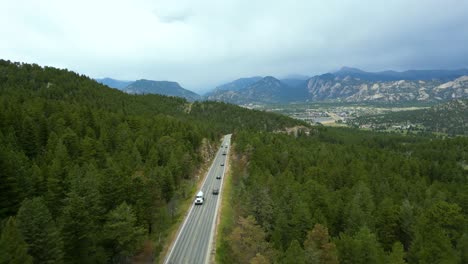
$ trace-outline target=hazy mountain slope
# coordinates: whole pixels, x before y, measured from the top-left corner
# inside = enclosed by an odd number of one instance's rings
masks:
[[[296,87],[300,85],[304,86],[309,78],[305,79],[294,79],[288,78],[286,79],[281,79],[280,81],[285,84],[291,87]]]
[[[108,86],[116,89],[122,90],[133,82],[134,81],[126,81],[118,80],[110,78],[103,78],[101,79],[95,79],[97,82]]]
[[[125,87],[124,91],[131,94],[159,94],[163,95],[181,97],[191,101],[197,100],[201,98],[198,94],[183,88],[176,82],[164,81],[157,81],[147,80],[141,79],[143,80],[138,80]]]
[[[301,101],[307,95],[307,91],[302,87],[291,87],[283,83],[279,80],[271,76],[267,76],[245,88],[235,91],[230,90],[228,91],[220,91],[208,97],[209,100],[222,101],[238,104],[259,103],[276,103],[296,101]]]
[[[264,77],[256,76],[255,77],[241,78],[226,84],[221,85],[217,87],[216,86],[216,90],[222,90],[237,91],[246,88],[256,82],[262,79]]]
[[[468,69],[450,70],[410,70],[401,72],[395,71],[367,72],[356,68],[346,67],[342,67],[339,71],[332,73],[336,76],[341,77],[345,77],[349,76],[355,78],[370,81],[385,81],[408,80],[432,80],[436,79],[442,81],[449,81],[455,79],[464,75],[468,75]]]

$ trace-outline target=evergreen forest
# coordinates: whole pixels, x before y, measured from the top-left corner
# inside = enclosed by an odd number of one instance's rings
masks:
[[[129,95],[102,85],[85,76],[55,68],[0,60],[0,231],[0,263],[119,263],[129,261],[142,247],[145,240],[155,241],[155,258],[159,254],[169,229],[179,217],[176,210],[181,200],[190,198],[196,187],[196,178],[204,164],[209,162],[218,146],[220,137],[229,132],[244,131],[273,131],[284,127],[296,125],[297,121],[280,115],[248,110],[236,106],[218,103],[189,103],[183,99],[154,95]]]
[[[217,252],[220,263],[468,263],[468,137],[440,139],[431,135],[399,135],[342,128],[314,127],[282,115],[252,110],[217,102],[188,102],[184,99],[155,95],[130,95],[100,84],[86,76],[62,69],[0,60],[0,263],[130,263],[147,242],[151,240],[155,262],[160,260],[160,255],[182,213],[176,209],[195,194],[198,177],[214,156],[223,135],[232,133],[233,148],[229,181],[230,195],[225,197],[232,212],[225,217]],[[302,128],[291,134],[286,133],[291,127]]]
[[[347,129],[327,128],[320,127],[311,130],[309,135],[300,132],[296,137],[284,134],[243,132],[236,134],[233,140],[236,153],[233,157],[232,188],[228,203],[233,206],[231,220],[227,220],[223,228],[219,259],[220,263],[376,263],[468,263],[468,168],[467,164],[468,140],[465,136],[444,140],[419,136],[404,136]]]

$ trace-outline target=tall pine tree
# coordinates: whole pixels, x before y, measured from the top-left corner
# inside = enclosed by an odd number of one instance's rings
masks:
[[[27,199],[22,203],[17,216],[18,226],[26,242],[29,246],[28,252],[34,259],[34,263],[59,263],[63,262],[63,244],[54,221],[42,198],[34,198],[32,199]]]

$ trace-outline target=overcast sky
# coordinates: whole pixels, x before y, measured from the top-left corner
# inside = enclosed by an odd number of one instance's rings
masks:
[[[174,0],[167,1],[147,0],[69,0],[0,0],[0,58],[11,60],[65,68],[96,78],[109,77],[125,80],[145,79],[178,81],[184,87],[199,92],[212,88],[221,83],[242,77],[272,75],[280,78],[292,74],[313,75],[335,70],[343,66],[357,67],[369,71],[419,69],[451,69],[468,67],[468,0],[296,0],[283,1],[265,0]]]

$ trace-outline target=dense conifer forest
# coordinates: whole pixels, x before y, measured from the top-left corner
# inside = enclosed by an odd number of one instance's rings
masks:
[[[234,153],[231,158],[232,195],[228,198],[234,213],[231,224],[222,230],[222,240],[218,242],[223,263],[468,263],[468,257],[468,138],[438,139],[430,136],[398,135],[368,132],[352,129],[312,128],[300,122],[281,115],[250,110],[227,104],[211,102],[188,102],[183,99],[153,95],[129,95],[99,84],[87,77],[65,70],[0,60],[0,263],[120,263],[128,261],[142,249],[143,240],[155,241],[155,255],[159,254],[171,227],[177,218],[174,210],[179,200],[191,197],[200,168],[211,159],[223,134],[233,133]],[[283,128],[298,126],[306,127],[294,135],[282,133]]]
[[[299,123],[279,115],[247,110],[236,106],[216,103],[189,103],[183,99],[153,95],[134,96],[106,87],[85,76],[81,76],[69,71],[29,64],[16,63],[0,60],[0,227],[1,231],[0,248],[0,263],[101,263],[126,261],[141,249],[142,243],[146,238],[161,242],[155,246],[157,255],[168,229],[175,220],[174,211],[178,200],[189,197],[196,184],[195,176],[203,163],[208,162],[223,133],[245,129],[270,131]]]
[[[234,208],[234,221],[224,229],[220,249],[224,263],[468,263],[468,173],[467,169],[468,141],[466,137],[443,140],[429,138],[376,133],[347,129],[319,128],[311,131],[310,135],[300,134],[296,137],[281,134],[265,133],[238,133],[233,140],[236,146],[233,169],[233,190],[229,202]]]

